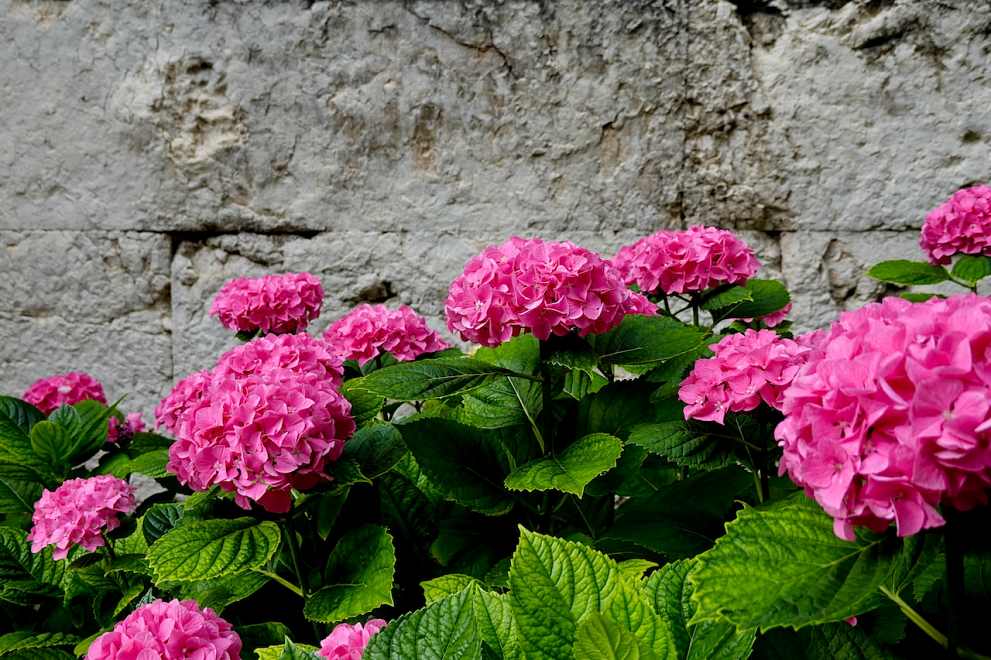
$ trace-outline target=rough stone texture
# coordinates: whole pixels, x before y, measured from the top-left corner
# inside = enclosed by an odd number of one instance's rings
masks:
[[[881,257],[918,257],[916,234],[926,211],[961,186],[990,179],[991,9],[985,0],[723,0],[283,2],[204,0],[161,0],[157,3],[98,0],[0,0],[0,313],[0,390],[17,392],[39,375],[72,368],[87,368],[146,412],[175,377],[207,365],[232,340],[206,314],[208,300],[229,276],[307,269],[321,276],[329,296],[318,331],[359,300],[401,301],[417,307],[439,328],[446,285],[472,253],[513,233],[565,238],[607,252],[658,227],[705,223],[741,229],[761,254],[767,275],[784,277],[795,294],[798,326],[812,327],[883,292],[859,274]]]

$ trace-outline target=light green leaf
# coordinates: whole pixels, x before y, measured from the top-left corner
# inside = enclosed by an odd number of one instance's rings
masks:
[[[27,631],[17,631],[0,636],[0,657],[5,657],[11,655],[15,652],[50,648],[54,647],[73,646],[79,641],[79,637],[59,632],[53,632],[34,633]]]
[[[114,609],[113,616],[117,617],[123,612],[136,600],[144,593],[146,588],[144,584],[140,583],[135,583],[123,592]],[[95,638],[94,637],[83,640],[87,642],[86,649]]]
[[[83,400],[71,406],[63,406],[52,413],[49,418],[50,421],[64,428],[71,438],[71,448],[68,453],[67,461],[71,465],[75,465],[90,458],[93,454],[104,447],[107,437],[108,421],[113,409],[93,400]]]
[[[426,607],[404,615],[391,623],[371,638],[363,656],[364,660],[393,660],[397,658],[415,658],[419,660],[481,660],[481,640],[473,617],[474,611],[470,605],[471,591],[466,589],[431,604]]]
[[[383,604],[393,605],[392,588],[396,558],[392,537],[384,527],[368,525],[347,533],[338,543],[328,560],[326,586],[313,594],[307,599],[304,609],[304,616],[313,621],[332,623],[364,614]]]
[[[438,358],[434,359],[401,363],[375,371],[363,377],[349,381],[352,388],[367,391],[395,401],[418,401],[448,397],[470,391],[498,377],[517,374],[484,362],[468,358]]]
[[[109,473],[120,478],[125,478],[133,473],[143,474],[152,478],[163,478],[169,475],[166,466],[169,460],[168,450],[155,450],[139,455],[125,463],[113,467]]]
[[[535,428],[535,421],[542,408],[541,387],[535,380],[517,377],[499,376],[464,395],[460,418],[467,424],[483,428],[500,428],[517,425],[529,425]],[[521,335],[494,348],[479,348],[472,358],[486,363],[518,373],[530,375],[535,374],[539,365],[540,347],[539,341],[531,335]]]
[[[972,286],[976,285],[979,281],[991,275],[991,258],[981,255],[962,255],[957,260],[952,269],[951,273],[954,278],[962,281]]]
[[[69,467],[68,461],[73,449],[73,442],[67,429],[48,420],[37,422],[31,429],[31,447],[35,454],[41,457],[54,467],[61,469]]]
[[[505,479],[505,487],[511,490],[538,491],[559,490],[581,497],[587,484],[598,475],[614,467],[622,451],[622,443],[618,438],[602,433],[595,433],[579,439],[555,456],[550,456],[532,461],[512,471]]]
[[[151,545],[147,557],[155,576],[155,582],[196,581],[238,574],[261,567],[272,558],[279,546],[280,534],[278,526],[270,521],[259,522],[251,518],[192,521],[170,530]]]
[[[678,465],[695,468],[704,467],[712,469],[726,465],[732,458],[728,442],[694,431],[684,420],[658,423],[637,425],[630,432],[627,442],[637,445]]]
[[[708,311],[719,310],[729,306],[744,302],[748,302],[753,301],[753,296],[751,291],[743,286],[730,285],[730,286],[717,289],[704,296],[701,302],[701,309]]]
[[[219,614],[229,605],[249,597],[270,581],[268,577],[256,572],[251,571],[243,573],[202,581],[180,583],[179,594],[182,599],[193,599],[202,607],[209,607]]]
[[[387,472],[401,459],[406,452],[406,447],[400,434],[392,424],[377,423],[359,429],[345,444],[341,460],[354,460],[360,467],[361,473],[370,479],[374,479]]]
[[[340,391],[351,404],[351,414],[359,428],[377,417],[385,402],[385,397],[354,387],[355,380],[349,380],[342,384]]]
[[[904,286],[933,284],[949,280],[949,275],[943,267],[934,265],[924,262],[919,262],[904,260],[892,260],[878,263],[867,271],[867,275],[877,280]]]
[[[472,576],[452,573],[421,582],[420,584],[424,594],[425,600],[428,605],[447,596],[454,594],[464,589],[473,584],[479,584],[478,580]]]
[[[579,626],[576,635],[573,657],[588,660],[644,660],[655,657],[650,650],[644,647],[634,634],[598,613],[592,613],[585,618]]]
[[[790,295],[784,285],[775,280],[750,279],[743,285],[750,294],[751,299],[742,301],[719,309],[713,312],[714,318],[718,320],[728,318],[758,318],[782,310],[790,301]]]
[[[477,584],[468,586],[469,602],[477,633],[482,642],[491,649],[499,651],[503,660],[525,660],[519,644],[519,637],[512,611],[509,594],[499,594],[488,591]]]
[[[644,365],[672,359],[676,356],[698,350],[709,341],[704,330],[686,324],[667,316],[628,315],[618,327],[606,333],[591,337],[590,340],[602,363],[624,365]]]
[[[874,609],[883,601],[878,587],[885,586],[897,592],[932,559],[929,539],[913,537],[901,541],[891,536],[864,535],[852,543],[834,536],[832,520],[817,504],[801,492],[766,507],[742,509],[713,548],[696,559],[698,564],[688,577],[693,588],[692,601],[696,609],[692,622],[726,621],[740,627],[758,626],[762,631],[781,626],[801,627],[842,620]]]
[[[637,580],[641,579],[646,571],[659,566],[656,562],[638,558],[634,558],[618,562],[619,568],[623,575],[630,579]]]
[[[293,643],[287,636],[283,644],[259,648],[254,649],[259,660],[321,660],[321,656],[317,655],[318,648],[310,645]]]

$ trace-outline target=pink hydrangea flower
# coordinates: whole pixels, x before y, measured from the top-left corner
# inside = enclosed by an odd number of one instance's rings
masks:
[[[324,341],[301,335],[270,335],[253,340],[224,354],[212,371],[181,382],[159,407],[161,424],[169,426],[177,439],[170,448],[168,469],[196,491],[216,485],[235,494],[235,502],[247,509],[253,500],[271,512],[286,512],[291,506],[290,489],[304,490],[327,478],[325,464],[340,457],[345,441],[355,430],[349,403],[339,392],[342,375],[342,360],[332,354]]]
[[[942,504],[965,510],[985,501],[991,475],[991,299],[968,295],[913,304],[895,297],[843,315],[818,342],[818,346],[784,394],[782,409],[786,417],[774,433],[784,451],[779,472],[788,474],[834,518],[836,535],[852,540],[855,525],[882,532],[893,521],[902,537],[944,524],[937,507]]]
[[[69,479],[53,491],[45,490],[34,506],[33,525],[28,537],[32,544],[32,552],[37,553],[49,545],[54,545],[53,556],[56,560],[65,558],[72,547],[78,544],[91,551],[104,545],[103,531],[112,531],[120,525],[117,514],[134,512],[136,505],[133,488],[125,481],[109,475],[102,475],[84,479]]]
[[[710,347],[714,353],[714,357],[697,360],[692,371],[679,388],[679,397],[686,405],[684,411],[685,418],[712,421],[723,424],[726,413],[754,410],[763,402],[776,409],[781,409],[783,392],[798,372],[810,350],[793,340],[782,338],[773,331],[748,329],[745,333],[728,335]]]
[[[23,395],[23,400],[35,406],[43,413],[47,415],[63,405],[72,405],[84,400],[94,400],[103,404],[107,403],[103,387],[95,378],[84,372],[70,372],[40,379],[32,384]]]
[[[673,294],[701,291],[724,284],[741,284],[757,273],[760,265],[751,248],[731,231],[710,227],[694,226],[682,231],[663,230],[620,249],[612,261],[628,285],[636,284],[642,292]]]
[[[445,306],[448,328],[467,340],[488,346],[495,346],[527,330],[543,341],[552,335],[565,335],[574,331],[582,336],[603,333],[617,326],[626,314],[652,314],[656,309],[644,297],[627,290],[617,270],[596,254],[567,242],[552,242],[514,237],[500,245],[491,246],[468,262],[463,273],[451,283]]]
[[[113,415],[108,419],[108,427],[107,442],[116,444],[120,440],[129,438],[145,429],[145,424],[140,413],[128,413],[123,422]]]
[[[218,318],[222,325],[237,332],[250,332],[259,330],[265,333],[281,334],[301,332],[320,312],[324,295],[323,289],[319,279],[308,273],[290,273],[279,275],[268,275],[258,278],[237,278],[226,282],[214,299],[209,314]]]
[[[337,625],[328,637],[323,640],[318,654],[324,658],[339,660],[361,660],[363,652],[371,637],[387,625],[387,622],[381,619],[372,619],[363,624],[353,624],[342,623]]]
[[[96,638],[90,646],[86,656],[87,660],[241,660],[242,641],[230,624],[208,608],[200,608],[194,600],[156,600],[138,608],[107,632]]]
[[[361,304],[332,324],[323,337],[342,358],[356,360],[362,366],[383,352],[391,353],[398,361],[410,361],[423,354],[436,352],[451,346],[428,326],[426,320],[405,304],[393,310],[383,305]]]
[[[792,310],[793,304],[789,302],[786,306],[779,310],[761,317],[753,318],[742,318],[741,321],[748,323],[752,323],[756,320],[761,322],[766,328],[774,328],[781,324]]]
[[[991,186],[976,186],[957,191],[944,203],[929,213],[926,218],[921,232],[920,245],[933,264],[947,264],[955,254],[980,254],[991,255]]]

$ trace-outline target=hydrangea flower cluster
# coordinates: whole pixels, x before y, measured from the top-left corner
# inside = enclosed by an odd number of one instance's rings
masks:
[[[123,421],[112,415],[108,420],[108,427],[107,442],[116,444],[117,442],[131,438],[135,434],[141,432],[145,429],[145,424],[140,413],[128,413]]]
[[[407,306],[403,305],[394,310],[382,305],[361,304],[332,324],[323,337],[332,345],[334,351],[345,359],[353,359],[363,365],[376,357],[382,352],[391,353],[398,361],[410,361],[423,354],[435,352],[449,347],[448,343],[429,327],[425,319]]]
[[[930,212],[926,218],[921,232],[920,245],[933,264],[948,264],[954,254],[991,255],[991,186],[976,186],[960,190],[951,196],[946,202]]]
[[[23,394],[22,399],[38,408],[41,412],[47,415],[63,405],[72,405],[84,400],[94,400],[103,404],[107,403],[103,387],[100,382],[85,372],[70,372],[40,379],[33,383]]]
[[[743,333],[728,335],[709,348],[714,352],[714,357],[697,360],[692,371],[679,387],[679,397],[686,405],[684,409],[685,418],[712,421],[723,424],[726,413],[754,410],[762,401],[774,408],[781,410],[784,391],[798,372],[810,351],[798,342],[780,337],[774,331],[749,329]]]
[[[324,658],[339,660],[361,660],[364,650],[370,639],[374,635],[387,625],[387,622],[381,619],[372,619],[363,624],[351,624],[343,623],[336,626],[328,637],[323,640],[318,655]]]
[[[653,314],[656,308],[646,298],[627,289],[617,271],[607,262],[594,253],[567,242],[546,242],[542,240],[513,237],[501,245],[491,246],[468,262],[463,273],[451,283],[445,306],[448,328],[466,340],[489,346],[495,346],[527,330],[541,340],[575,331],[581,336],[603,333],[618,325],[626,314]]]
[[[97,637],[90,646],[86,656],[87,660],[186,660],[192,658],[199,660],[241,660],[242,641],[230,624],[208,608],[200,608],[194,600],[156,600],[138,608],[124,619],[116,624],[112,630]]]
[[[73,546],[80,545],[91,551],[105,545],[102,533],[119,527],[118,513],[132,513],[136,506],[133,488],[127,482],[110,475],[101,475],[85,479],[68,479],[53,491],[45,490],[34,506],[33,525],[27,539],[31,541],[32,552],[37,553],[50,544],[54,546],[53,559],[64,559]]]
[[[280,334],[301,332],[314,319],[319,316],[324,296],[323,288],[318,278],[308,273],[289,273],[280,275],[268,275],[258,278],[238,278],[227,281],[213,300],[209,314],[218,318],[222,325],[236,332],[251,332],[259,330],[265,333]]]
[[[819,341],[819,351],[810,357],[785,393],[782,409],[786,416],[774,433],[784,451],[780,467],[835,519],[834,529],[841,538],[852,539],[854,525],[882,532],[894,520],[901,537],[944,524],[936,506],[943,503],[963,511],[985,501],[991,480],[991,299],[968,295],[913,304],[894,297],[843,315]]]
[[[198,372],[181,381],[156,410],[157,423],[171,430],[177,439],[169,449],[168,469],[196,491],[216,485],[235,494],[235,501],[246,509],[253,500],[270,512],[285,512],[291,507],[290,489],[306,490],[325,478],[325,463],[339,458],[345,441],[355,430],[349,403],[339,392],[342,376],[342,360],[331,353],[326,342],[304,335],[270,335],[253,340],[224,354],[211,372]]]
[[[612,261],[628,285],[636,284],[643,293],[677,294],[703,291],[719,285],[743,283],[757,272],[760,266],[751,248],[731,231],[706,226],[694,226],[684,231],[662,230],[620,249]]]

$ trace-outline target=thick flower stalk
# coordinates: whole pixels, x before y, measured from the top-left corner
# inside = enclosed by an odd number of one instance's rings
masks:
[[[944,203],[930,212],[925,219],[920,238],[920,245],[932,264],[947,264],[955,254],[980,255],[991,255],[991,186],[976,186],[960,190],[955,193]]]
[[[305,490],[326,479],[325,465],[341,456],[345,440],[356,430],[348,401],[339,392],[342,374],[341,359],[331,353],[325,342],[305,335],[271,335],[251,341],[222,355],[214,370],[185,378],[157,408],[158,423],[173,431],[176,440],[170,448],[168,469],[194,490],[205,490],[215,485],[235,494],[235,502],[248,509],[252,500],[271,512],[286,512],[291,506],[291,489]]]
[[[318,278],[308,273],[290,273],[279,275],[268,275],[258,278],[237,278],[226,282],[213,300],[209,314],[217,318],[223,326],[237,332],[260,332],[275,334],[295,333],[303,331],[311,321],[319,316],[324,296],[323,288]]]
[[[784,391],[798,372],[811,350],[792,340],[782,338],[773,331],[748,329],[745,333],[728,335],[710,347],[714,357],[697,360],[692,371],[681,384],[678,397],[685,403],[684,418],[723,423],[726,413],[748,411],[757,408],[762,401],[775,409],[781,409]]]
[[[386,626],[387,622],[381,619],[372,619],[363,624],[353,624],[342,623],[337,625],[328,637],[321,642],[321,647],[318,653],[320,657],[337,660],[361,660],[365,648],[369,642],[370,638]]]
[[[612,261],[628,285],[635,285],[644,293],[682,294],[699,292],[725,284],[741,284],[758,272],[760,265],[751,248],[731,231],[706,226],[693,226],[686,230],[663,230],[620,249]]]
[[[493,347],[527,330],[541,340],[576,332],[581,336],[603,333],[618,325],[626,314],[652,314],[654,307],[645,297],[627,290],[617,270],[594,253],[567,242],[552,242],[514,237],[500,245],[491,246],[468,262],[463,273],[451,283],[445,306],[448,328],[466,340]]]
[[[451,346],[429,327],[425,319],[405,304],[393,310],[384,305],[361,304],[342,318],[334,322],[326,332],[324,338],[332,347],[333,351],[345,359],[356,360],[361,366],[387,352],[400,361],[411,361],[421,355],[442,350]]]
[[[138,608],[109,631],[99,636],[91,643],[86,656],[86,660],[240,660],[242,645],[241,639],[228,622],[215,614],[210,608],[200,608],[194,600],[156,600]]]
[[[94,400],[103,404],[107,403],[103,387],[100,382],[85,372],[70,372],[40,379],[32,384],[22,396],[23,400],[35,406],[43,413],[47,415],[63,405],[72,405],[84,400]]]
[[[985,501],[991,474],[991,300],[969,294],[915,304],[894,297],[843,315],[820,339],[819,350],[807,361],[784,394],[782,409],[786,417],[774,433],[784,451],[780,467],[835,519],[834,529],[841,538],[852,539],[855,525],[882,532],[893,521],[902,537],[945,523],[937,508],[940,504],[965,511]]]
[[[123,480],[107,474],[84,479],[69,479],[53,491],[45,490],[39,500],[35,503],[31,530],[27,537],[31,542],[32,552],[37,553],[50,544],[54,546],[53,556],[56,560],[65,558],[70,550],[77,545],[91,551],[105,545],[104,532],[113,530],[120,525],[118,514],[132,513],[136,506],[133,488]]]

